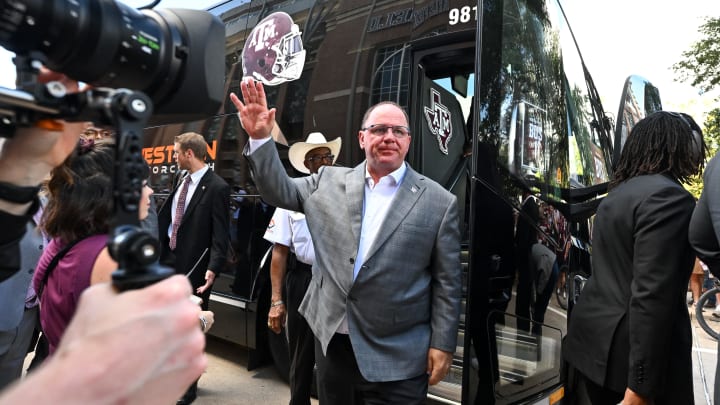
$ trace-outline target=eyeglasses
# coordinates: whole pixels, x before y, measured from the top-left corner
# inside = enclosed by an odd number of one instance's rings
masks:
[[[409,136],[410,132],[409,128],[405,126],[393,126],[381,124],[374,124],[361,129],[361,130],[370,132],[373,136],[384,136],[387,132],[389,128],[393,135],[397,138],[403,138]]]
[[[332,162],[334,160],[335,156],[331,154],[324,154],[326,155],[322,155],[312,156],[304,160],[313,163],[317,162],[328,161]]]
[[[112,132],[104,129],[94,128],[96,127],[92,127],[86,129],[83,134],[86,138],[100,139],[112,136]]]

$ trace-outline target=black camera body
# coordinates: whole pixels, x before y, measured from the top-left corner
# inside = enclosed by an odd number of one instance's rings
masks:
[[[0,0],[0,45],[20,56],[40,62],[49,68],[95,87],[132,89],[147,94],[153,102],[154,112],[148,123],[153,125],[202,119],[216,113],[223,99],[225,35],[224,26],[218,18],[206,11],[181,9],[146,10],[140,11],[112,0]],[[36,103],[42,104],[42,100],[36,96]],[[74,117],[62,116],[67,120]],[[8,102],[5,98],[2,105]]]

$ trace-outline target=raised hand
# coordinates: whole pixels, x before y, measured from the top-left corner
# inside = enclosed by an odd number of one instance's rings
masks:
[[[262,139],[269,136],[275,124],[275,118],[276,108],[268,109],[266,95],[262,83],[257,82],[250,78],[245,78],[241,83],[242,101],[233,93],[230,94],[230,99],[238,110],[238,116],[243,127],[250,137],[254,139]]]

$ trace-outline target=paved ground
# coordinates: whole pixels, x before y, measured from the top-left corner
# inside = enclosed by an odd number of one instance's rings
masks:
[[[199,405],[288,405],[290,396],[289,388],[286,382],[282,380],[272,364],[252,371],[247,371],[247,350],[231,343],[209,336],[207,343],[207,352],[209,360],[208,368],[200,379],[198,391],[198,399],[193,403]],[[317,405],[318,401],[313,398],[310,404]],[[31,356],[27,357],[25,369],[29,363]]]
[[[209,358],[209,365],[207,370],[201,378],[199,383],[198,398],[194,403],[200,405],[240,405],[244,404],[253,405],[288,405],[290,396],[288,384],[282,380],[273,366],[267,366],[251,371],[247,371],[247,350],[233,344],[209,336],[207,347],[207,351]],[[312,404],[318,404],[317,400],[313,399]]]
[[[252,371],[247,371],[247,351],[220,340],[211,338],[208,342],[208,353],[210,357],[210,364],[207,371],[201,380],[197,404],[218,405],[243,404],[286,405],[289,400],[289,390],[287,384],[281,379],[272,366],[268,366]],[[692,315],[693,349],[693,371],[695,399],[695,405],[712,405],[715,371],[717,360],[717,342],[704,332]],[[711,311],[707,309],[708,320],[720,330],[720,320],[711,317]],[[317,400],[313,399],[313,404],[318,404]]]
[[[695,405],[713,405],[712,401],[714,389],[715,367],[716,369],[718,347],[716,341],[708,336],[696,321],[694,313],[691,313],[691,318],[693,338],[693,370],[695,401]],[[716,326],[716,330],[720,330],[720,320],[711,316],[711,309],[705,311],[709,324]]]
[[[282,380],[271,365],[252,371],[246,371],[247,351],[217,339],[210,339],[208,343],[208,353],[210,357],[210,366],[201,380],[198,403],[211,405],[242,404],[285,405],[289,400],[288,385]],[[693,315],[692,320],[693,346],[693,373],[696,405],[712,405],[715,371],[717,359],[717,342],[711,338],[701,329]],[[710,324],[715,324],[720,331],[720,320],[713,320],[708,309],[707,313]],[[313,399],[313,404],[317,404],[317,400]]]
[[[207,346],[209,361],[208,369],[201,378],[199,386],[199,397],[195,403],[199,405],[286,405],[289,401],[289,389],[287,383],[283,381],[272,366],[267,366],[251,371],[247,371],[247,350],[230,343],[210,337]],[[696,405],[712,405],[713,389],[717,359],[717,342],[708,336],[700,327],[692,315],[693,349],[693,371]],[[720,331],[720,320],[714,320],[707,309],[709,322],[716,325]],[[318,401],[313,399],[312,404],[317,405]]]

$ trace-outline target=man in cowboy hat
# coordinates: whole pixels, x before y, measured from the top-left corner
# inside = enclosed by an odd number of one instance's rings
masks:
[[[286,317],[289,342],[291,405],[309,405],[315,359],[314,354],[314,336],[307,322],[298,310],[312,278],[311,268],[315,258],[313,245],[304,214],[277,208],[267,228],[264,238],[274,244],[271,263],[271,281],[272,287],[271,304],[268,316],[268,327],[275,333],[280,334]],[[289,158],[292,165],[298,172],[315,175],[322,166],[333,165],[341,147],[341,138],[328,142],[320,132],[314,132],[308,135],[306,142],[297,142],[289,148]],[[286,291],[286,300],[282,301],[282,288],[284,280]]]

